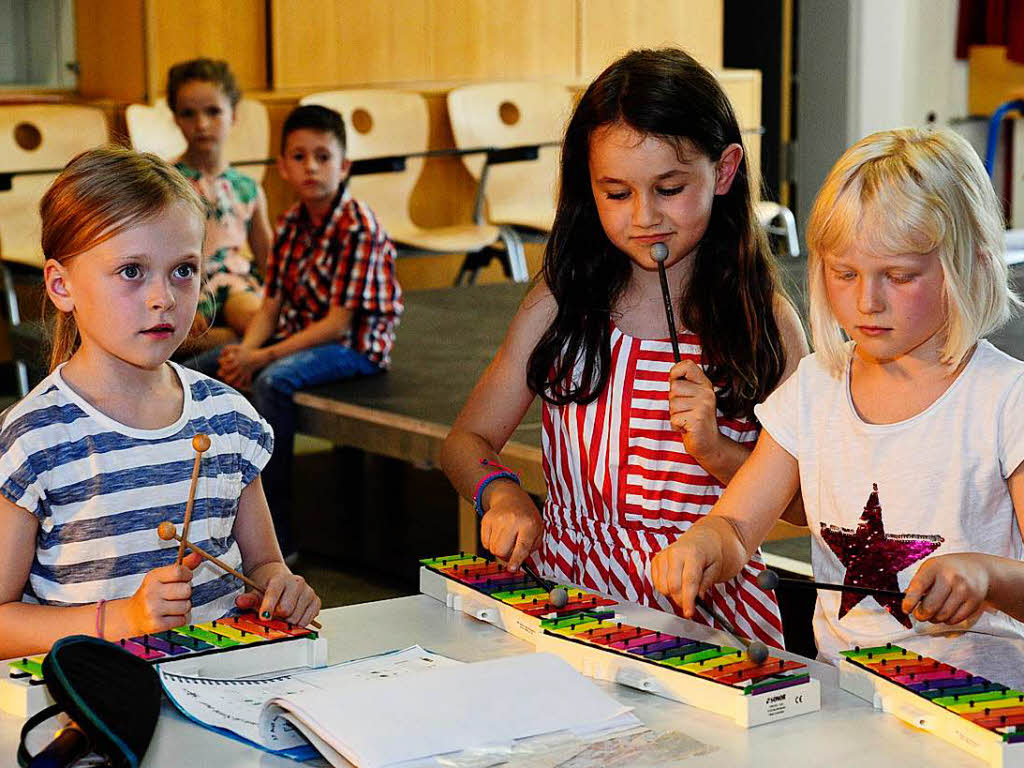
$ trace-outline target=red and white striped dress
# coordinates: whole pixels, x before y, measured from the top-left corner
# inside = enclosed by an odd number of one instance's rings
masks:
[[[611,332],[611,374],[602,395],[588,405],[544,406],[542,431],[543,465],[549,495],[544,506],[545,529],[541,548],[535,555],[542,570],[558,579],[671,612],[678,612],[674,604],[652,587],[649,560],[711,509],[724,488],[687,453],[680,435],[669,423],[668,373],[674,362],[669,340],[634,339],[613,325]],[[744,635],[783,648],[782,625],[774,595],[757,587],[756,575],[765,568],[758,553],[735,579],[715,586],[709,595],[716,610]],[[719,431],[740,443],[754,443],[759,429],[751,420],[725,418],[718,413]],[[701,347],[697,335],[685,332],[678,337],[683,358],[701,362]],[[714,626],[712,619],[701,610],[701,621]]]

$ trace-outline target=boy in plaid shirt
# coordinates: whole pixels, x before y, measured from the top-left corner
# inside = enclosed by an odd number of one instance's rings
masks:
[[[288,511],[295,417],[292,395],[297,390],[328,381],[377,373],[387,368],[395,332],[403,307],[402,292],[395,275],[395,248],[371,210],[351,197],[346,187],[351,162],[345,157],[345,126],[338,112],[319,106],[299,106],[284,121],[279,172],[296,190],[300,200],[279,218],[273,249],[267,264],[264,297],[241,342],[200,360],[200,367],[212,368],[215,359],[218,377],[238,388],[250,387],[255,407],[275,430],[275,452],[261,475],[283,552],[293,552]]]

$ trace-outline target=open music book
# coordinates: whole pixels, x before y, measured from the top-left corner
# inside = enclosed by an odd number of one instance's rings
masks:
[[[356,765],[362,767],[437,765],[433,757],[469,749],[507,745],[520,739],[566,730],[580,737],[638,726],[635,716],[559,658],[546,654],[525,654],[465,665],[415,647],[335,666],[254,680],[211,680],[160,672],[166,693],[181,711],[197,722],[270,751],[298,759],[310,757],[313,748],[335,766]]]

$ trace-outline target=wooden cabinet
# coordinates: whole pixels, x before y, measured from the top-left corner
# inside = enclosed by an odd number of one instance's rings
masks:
[[[579,41],[579,78],[590,80],[615,59],[633,48],[653,48],[671,45],[682,47],[708,69],[721,69],[723,58],[723,13],[722,0],[579,0],[578,9]]]
[[[388,86],[402,83],[430,81],[549,78],[567,80],[574,78],[576,61],[575,0],[517,0],[508,3],[491,0],[271,0],[271,40],[274,89],[321,89],[357,86]]]
[[[163,95],[168,69],[176,62],[202,56],[227,59],[242,89],[265,89],[267,85],[266,3],[262,0],[78,0],[76,7],[77,60],[79,67],[79,91],[83,97],[145,102]]]

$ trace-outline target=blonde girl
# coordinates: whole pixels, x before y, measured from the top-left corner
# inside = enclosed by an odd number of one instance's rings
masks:
[[[813,622],[819,654],[834,663],[842,649],[893,642],[994,679],[1024,683],[1024,656],[1020,623],[1008,616],[987,611],[985,602],[1022,554],[1021,519],[1024,508],[1024,364],[995,349],[983,336],[999,326],[1019,303],[1008,285],[1000,208],[977,154],[954,132],[906,129],[872,134],[856,144],[835,164],[816,200],[808,226],[811,315],[816,352],[802,361],[796,374],[755,410],[764,428],[754,451],[710,515],[654,558],[654,584],[692,614],[695,596],[734,573],[763,539],[798,485],[812,534],[812,563],[815,580],[903,591],[907,598],[820,591]]]

